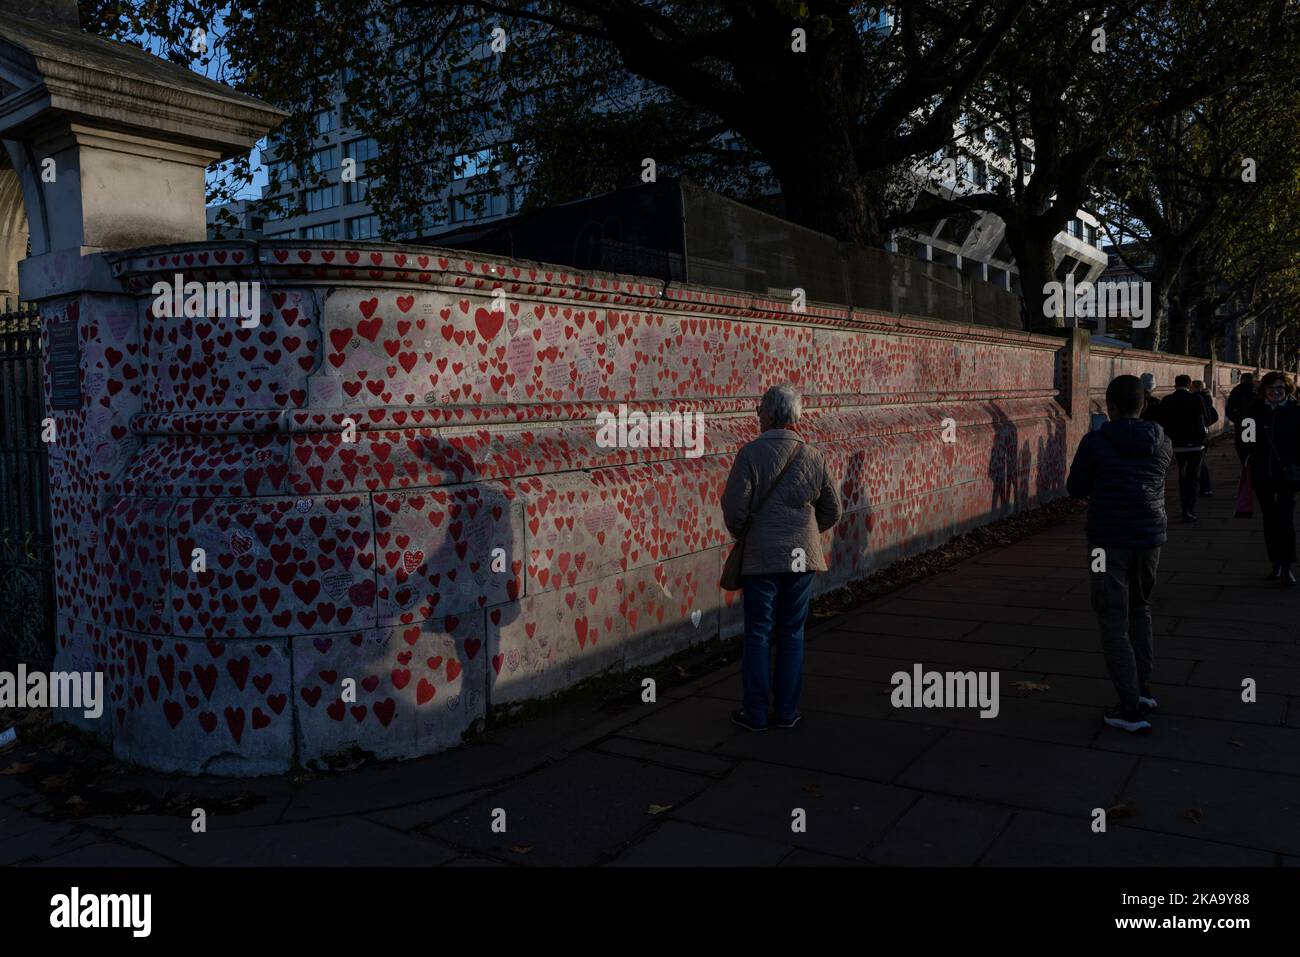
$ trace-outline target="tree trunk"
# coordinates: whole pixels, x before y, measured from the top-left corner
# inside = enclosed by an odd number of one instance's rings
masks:
[[[883,191],[875,186],[876,178],[860,172],[851,151],[842,143],[825,143],[774,164],[774,171],[781,185],[787,219],[801,226],[829,235],[838,240],[875,248],[883,246],[886,239],[882,226],[884,211],[882,203]],[[810,168],[809,157],[817,158]]]
[[[1190,322],[1187,310],[1179,297],[1175,297],[1170,303],[1169,312],[1169,334],[1167,351],[1172,354],[1184,355],[1188,354],[1188,349]]]
[[[1027,311],[1028,328],[1032,330],[1047,330],[1063,328],[1067,323],[1063,315],[1048,315],[1047,302],[1049,294],[1048,284],[1056,281],[1053,243],[1057,229],[1045,233],[1046,228],[1039,219],[1029,229],[1015,228],[1007,222],[1005,237],[1017,265],[1022,296]]]

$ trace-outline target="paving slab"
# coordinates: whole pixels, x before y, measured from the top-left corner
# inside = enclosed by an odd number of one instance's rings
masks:
[[[1287,711],[1286,699],[1280,695],[1260,695],[1255,703],[1242,702],[1239,690],[1170,685],[1154,682],[1152,692],[1158,703],[1158,710],[1152,719],[1158,723],[1169,713],[1269,725],[1280,726]],[[1115,705],[1115,691],[1109,678],[1093,678],[1070,675],[1049,674],[1041,677],[1039,683],[1047,686],[1046,690],[1030,692],[1030,697],[1089,705],[1103,711]]]
[[[606,740],[597,745],[597,750],[614,755],[639,759],[677,769],[696,773],[721,776],[733,769],[736,762],[727,758],[640,740],[615,736]]]
[[[425,758],[361,769],[353,772],[325,773],[302,784],[284,815],[285,821],[321,818],[395,807],[488,785],[519,775],[546,763],[546,759],[490,744],[482,744],[462,748]]]
[[[1263,867],[1274,865],[1274,854],[1118,825],[1111,825],[1105,833],[1093,833],[1088,815],[1065,816],[1023,811],[1017,813],[1011,823],[995,841],[979,863],[983,866],[1068,867]]]
[[[809,653],[836,650],[846,647],[862,647],[870,654],[880,657],[927,663],[931,662],[958,665],[975,668],[1013,668],[1029,654],[1028,650],[1012,645],[976,642],[971,640],[946,640],[887,635],[871,635],[850,631],[836,631],[820,637],[809,648]]]
[[[1162,716],[1151,734],[1131,735],[1112,730],[1095,741],[1093,747],[1110,751],[1194,761],[1224,768],[1242,768],[1269,771],[1300,776],[1300,749],[1292,729],[1171,714]]]
[[[650,763],[592,752],[582,752],[548,767],[465,808],[434,826],[426,833],[449,844],[525,865],[593,865],[618,855],[655,825],[659,818],[650,812],[652,807],[677,807],[717,782],[713,778],[660,767]],[[505,832],[492,830],[497,808],[505,812]]]
[[[1099,805],[1111,806],[1137,763],[1134,757],[1111,752],[962,731],[952,731],[897,779],[898,785],[919,790],[982,800],[987,802],[1085,816],[1090,809]]]
[[[892,866],[973,866],[1009,821],[1013,812],[1007,808],[927,794],[914,804],[880,843],[869,851],[867,857],[873,863]]]
[[[638,844],[630,848],[613,861],[610,866],[629,867],[681,866],[694,867],[767,867],[779,865],[791,852],[789,845],[723,830],[719,830],[676,821],[667,821]]]
[[[272,826],[223,830],[211,826],[206,833],[193,834],[188,821],[181,820],[174,831],[123,829],[116,838],[190,866],[437,866],[457,856],[451,848],[418,834],[400,832],[354,815],[320,820],[292,822]]]
[[[1242,769],[1228,769],[1189,762],[1149,758],[1142,760],[1125,790],[1123,802],[1135,808],[1135,816],[1124,820],[1126,825],[1252,848],[1300,855],[1300,778]]]
[[[759,734],[737,729],[739,733],[728,738],[717,751],[730,756],[786,766],[793,769],[812,770],[883,782],[892,781],[947,733],[944,729],[882,719],[848,716],[812,710],[805,708],[803,721],[794,729],[775,729]]]
[[[872,843],[877,843],[919,796],[905,789],[808,770],[791,773],[790,769],[757,762],[744,762],[731,774],[683,807],[672,812],[673,818],[723,830],[737,831],[782,843],[844,857],[860,857]],[[795,831],[798,812],[802,812],[802,831]]]

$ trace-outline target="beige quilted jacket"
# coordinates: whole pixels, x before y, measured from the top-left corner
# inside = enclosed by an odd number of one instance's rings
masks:
[[[821,453],[806,444],[795,431],[772,428],[741,448],[733,463],[722,500],[723,520],[732,535],[740,536],[751,516],[751,507],[763,503],[746,536],[742,575],[787,573],[793,571],[795,548],[804,551],[807,571],[827,571],[819,534],[835,525],[843,514],[840,500]],[[793,453],[799,456],[764,503],[762,497]]]

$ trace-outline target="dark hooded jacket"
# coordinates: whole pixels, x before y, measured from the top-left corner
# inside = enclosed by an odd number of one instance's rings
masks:
[[[1067,490],[1071,496],[1089,499],[1087,529],[1090,545],[1113,548],[1149,549],[1165,544],[1167,536],[1167,518],[1165,506],[1165,477],[1173,457],[1172,443],[1159,424],[1136,418],[1119,418],[1084,436],[1076,452],[1067,482]]]

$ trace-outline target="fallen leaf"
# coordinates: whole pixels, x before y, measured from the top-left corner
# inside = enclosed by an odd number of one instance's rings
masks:
[[[1028,681],[1019,681],[1010,683],[1010,688],[1027,691],[1044,691],[1051,690],[1051,686],[1048,683]]]
[[[511,848],[511,852],[519,854],[525,854],[530,853],[532,849],[531,846],[523,845],[516,845]]]
[[[20,762],[11,765],[3,769],[0,769],[0,775],[15,775],[28,772],[33,768],[33,764]]]
[[[1185,812],[1185,818],[1193,823],[1198,823],[1201,821],[1202,815],[1198,809],[1190,809]]]
[[[647,813],[654,815],[657,815],[665,812],[671,810],[672,806],[666,805],[650,804]]]
[[[1121,803],[1107,809],[1107,818],[1122,818],[1133,817],[1136,813],[1136,809],[1135,805]]]

